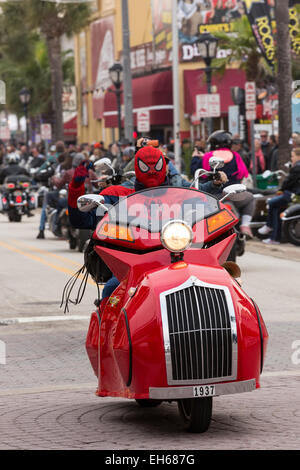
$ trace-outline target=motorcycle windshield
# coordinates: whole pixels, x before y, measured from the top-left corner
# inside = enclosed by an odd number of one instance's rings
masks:
[[[183,220],[192,227],[195,223],[206,218],[220,210],[218,199],[210,194],[204,193],[194,189],[171,187],[156,187],[137,192],[121,200],[109,209],[108,214],[109,221],[124,226],[139,227],[147,230],[150,232],[160,232],[163,226],[168,222],[172,220]]]

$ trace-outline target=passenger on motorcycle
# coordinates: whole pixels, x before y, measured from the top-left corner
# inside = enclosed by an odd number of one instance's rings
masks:
[[[248,170],[243,160],[239,154],[231,150],[233,140],[231,133],[223,130],[218,130],[211,134],[207,141],[210,151],[203,156],[202,163],[202,167],[206,170],[211,170],[209,163],[209,159],[214,156],[222,159],[224,163],[222,170],[227,176],[228,180],[224,186],[241,183],[243,179],[248,177]],[[235,206],[240,214],[241,218],[240,232],[248,238],[253,238],[253,235],[250,226],[254,209],[254,196],[249,192],[247,192],[243,201],[235,202]]]
[[[167,163],[161,151],[157,148],[146,146],[139,149],[135,156],[135,170],[136,178],[134,187],[127,187],[123,185],[111,185],[100,192],[104,199],[104,204],[112,205],[118,202],[120,197],[125,197],[130,195],[137,191],[153,187],[170,185],[169,179],[167,175]],[[96,209],[86,212],[80,212],[77,207],[77,199],[85,193],[84,182],[88,174],[89,169],[93,164],[90,162],[84,162],[75,170],[73,178],[69,186],[68,201],[68,206],[70,221],[75,228],[90,229],[95,230],[100,218],[96,216]],[[112,293],[119,284],[119,280],[114,276],[108,280],[103,290],[102,294],[101,311]],[[219,180],[205,182],[201,186],[201,190],[207,192],[214,192],[219,191],[223,184],[227,179],[225,174],[222,173]]]

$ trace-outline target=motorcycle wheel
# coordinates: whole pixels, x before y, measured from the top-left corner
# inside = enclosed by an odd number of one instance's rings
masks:
[[[76,238],[71,237],[69,240],[69,247],[71,250],[75,250],[77,245],[77,241]]]
[[[206,432],[209,427],[211,421],[212,411],[212,397],[206,397],[204,398],[193,398],[178,400],[178,405],[179,413],[183,421],[184,427],[186,431],[194,433],[201,433]]]
[[[300,219],[295,219],[293,220],[284,222],[283,229],[283,237],[286,241],[291,243],[297,246],[300,246]]]
[[[236,262],[236,256],[237,258],[236,249],[236,242],[235,242],[228,256],[227,261],[231,261]]]
[[[143,408],[150,408],[159,406],[162,402],[162,400],[148,399],[136,399],[137,404]]]
[[[15,212],[9,212],[8,215],[9,221],[12,222],[21,222],[22,219],[22,215]]]

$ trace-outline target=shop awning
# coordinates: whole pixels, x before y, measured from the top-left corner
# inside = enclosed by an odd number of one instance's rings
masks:
[[[63,126],[64,130],[64,135],[67,136],[76,136],[77,134],[77,112],[75,115],[69,116],[64,115],[64,122]]]
[[[134,119],[134,125],[137,126],[137,112],[140,110],[150,110],[150,124],[155,126],[160,125],[172,125],[173,121],[173,106],[172,83],[172,72],[169,70],[142,77],[136,78],[132,80],[133,107]],[[118,125],[117,102],[115,93],[107,91],[105,95],[104,104],[104,116],[106,128],[117,127]],[[122,92],[121,104],[123,113],[123,94]]]
[[[231,97],[231,87],[238,87],[245,88],[245,82],[246,80],[244,71],[239,69],[227,69],[223,75],[213,74],[212,81],[212,86],[216,86],[216,92],[220,94],[221,115],[223,116],[228,115],[228,107],[234,104]],[[207,86],[205,72],[200,69],[195,70],[184,70],[184,105],[185,113],[189,115],[195,115],[196,109],[196,95],[201,94],[207,94]]]

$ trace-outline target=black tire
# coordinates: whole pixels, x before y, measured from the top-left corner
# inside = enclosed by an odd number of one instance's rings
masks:
[[[136,399],[137,404],[143,408],[151,408],[159,406],[162,402],[162,400],[148,399]]]
[[[69,240],[69,247],[71,250],[75,250],[77,246],[77,242],[76,238],[71,237]]]
[[[17,213],[13,211],[8,213],[8,217],[10,222],[21,222],[22,218],[22,215]]]
[[[283,227],[283,237],[286,241],[291,243],[297,246],[300,246],[300,218],[298,219],[292,219],[294,220],[284,222]],[[294,214],[292,215],[296,215],[298,214]]]
[[[79,252],[83,252],[85,248],[87,241],[79,239],[78,242],[78,250]]]
[[[206,397],[204,398],[195,398],[178,400],[178,405],[179,413],[183,422],[185,430],[189,432],[196,433],[202,433],[207,431],[209,427],[211,421],[212,413],[212,397]]]
[[[228,256],[227,261],[231,261],[236,262],[236,256],[237,258],[236,251],[236,242],[235,242]]]

